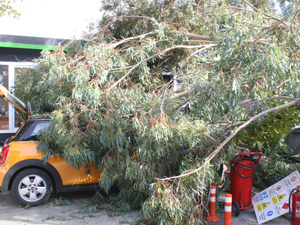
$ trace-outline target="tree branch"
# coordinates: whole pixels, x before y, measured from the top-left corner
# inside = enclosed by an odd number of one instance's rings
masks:
[[[209,36],[197,35],[199,34],[186,33],[186,34],[188,37],[202,40],[210,41],[211,40]]]
[[[294,100],[298,98],[294,98],[286,96],[276,96],[278,97],[274,97],[263,99],[257,100],[249,103],[245,105],[242,105],[242,107],[246,107],[257,103],[259,102],[271,100],[277,99],[281,99]]]
[[[140,18],[149,20],[153,22],[157,25],[159,24],[157,21],[152,18],[145,16],[118,16],[117,19],[122,18]]]
[[[280,21],[280,19],[274,17],[268,14],[267,14],[261,10],[257,8],[251,4],[247,1],[246,0],[242,0],[242,2],[243,2],[247,5],[251,7],[253,9],[260,12],[264,15],[277,21]],[[283,22],[284,24],[289,25],[287,23]]]
[[[132,41],[133,40],[145,38],[147,36],[154,35],[157,33],[153,32],[149,32],[149,33],[144,34],[134,37],[127,38],[123,39],[122,40],[115,43],[110,43],[108,47],[108,48],[112,49],[115,48],[120,45],[126,42]]]
[[[290,107],[300,102],[300,99],[298,98],[291,102],[275,107],[272,108],[260,113],[255,116],[251,118],[236,129],[237,130],[232,131],[232,134],[221,143],[216,150],[209,155],[205,160],[205,161],[201,166],[194,170],[190,171],[187,172],[180,175],[171,177],[163,178],[154,178],[157,180],[161,181],[165,180],[169,180],[181,178],[195,173],[206,167],[206,166],[220,151],[227,143],[237,135],[239,131],[240,131],[246,127],[252,122],[261,117],[271,112]]]
[[[181,45],[170,47],[159,52],[139,62],[132,67],[126,74],[110,87],[106,90],[108,91],[115,87],[117,85],[123,80],[131,73],[133,69],[137,68],[137,67],[145,62],[146,62],[151,59],[160,55],[162,55],[171,50],[180,48],[191,49],[198,48],[202,48],[202,50],[216,46],[216,44],[212,44],[208,45],[201,45],[193,46]]]
[[[284,23],[285,19],[286,20],[293,15],[298,13],[299,11],[300,13],[300,9],[297,10],[286,16],[281,20],[280,21],[276,23],[268,29],[263,33],[253,40],[253,42],[257,42],[258,40],[264,36],[269,32],[275,28],[276,27],[283,23]]]

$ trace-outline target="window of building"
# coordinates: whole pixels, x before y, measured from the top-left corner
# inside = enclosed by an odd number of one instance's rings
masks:
[[[26,68],[35,66],[34,65],[34,63],[30,62],[0,62],[0,85],[2,85],[6,88],[13,94],[14,80],[18,72],[21,68]],[[12,133],[16,132],[16,131],[20,125],[20,121],[19,117],[15,112],[14,108],[7,102],[0,98],[0,134],[3,133]]]

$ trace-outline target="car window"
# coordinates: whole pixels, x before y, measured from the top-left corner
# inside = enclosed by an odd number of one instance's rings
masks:
[[[37,124],[34,130],[35,131],[33,131],[31,136],[35,136],[48,129],[49,125],[49,123],[41,123]]]
[[[40,132],[44,131],[49,127],[50,123],[50,121],[46,120],[42,120],[40,121],[27,121],[25,124],[18,133],[16,137],[12,140],[17,141],[36,141],[38,140],[38,136],[40,133]]]

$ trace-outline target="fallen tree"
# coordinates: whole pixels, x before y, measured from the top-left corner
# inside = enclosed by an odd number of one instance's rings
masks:
[[[194,224],[201,223],[205,209],[205,191],[211,183],[217,180],[216,168],[220,162],[227,162],[232,155],[232,149],[237,145],[245,147],[259,146],[263,148],[269,144],[268,137],[273,141],[283,138],[295,123],[299,123],[298,109],[299,87],[298,83],[299,75],[299,12],[297,3],[290,3],[288,14],[280,17],[274,13],[271,1],[263,1],[257,5],[247,1],[138,1],[103,1],[103,7],[107,12],[100,23],[98,33],[85,34],[84,41],[74,40],[65,47],[66,51],[59,49],[53,52],[45,51],[37,61],[37,67],[23,72],[16,80],[16,95],[31,102],[35,113],[50,113],[52,120],[50,129],[41,135],[38,148],[45,153],[45,160],[56,154],[64,155],[67,162],[78,168],[93,160],[100,168],[105,165],[100,186],[106,190],[110,188],[117,176],[120,193],[117,200],[122,209],[142,208],[146,223],[169,224]],[[250,123],[255,125],[251,133],[255,139],[242,134]],[[269,122],[267,131],[262,125],[271,118],[276,118],[276,123]],[[241,135],[232,141],[240,130]]]

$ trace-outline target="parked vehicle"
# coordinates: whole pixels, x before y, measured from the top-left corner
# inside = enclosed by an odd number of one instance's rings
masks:
[[[79,170],[68,164],[63,156],[54,155],[46,162],[42,161],[43,153],[37,149],[38,139],[38,134],[49,127],[50,123],[50,119],[42,116],[31,116],[30,104],[25,105],[24,103],[10,93],[2,86],[0,86],[0,96],[5,100],[12,104],[16,108],[27,115],[26,119],[15,135],[6,140],[0,154],[0,190],[3,191],[11,190],[14,197],[19,204],[23,206],[27,205],[36,206],[44,203],[50,198],[53,192],[57,193],[70,191],[87,190],[93,189],[98,185],[102,170],[97,169],[93,164],[82,166]],[[91,172],[86,173],[88,167]]]

